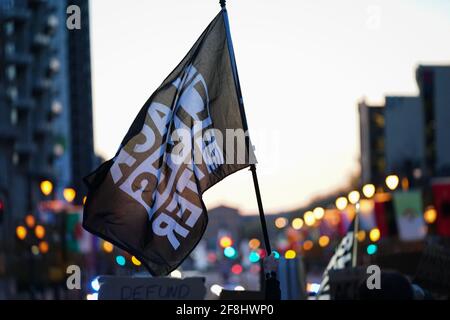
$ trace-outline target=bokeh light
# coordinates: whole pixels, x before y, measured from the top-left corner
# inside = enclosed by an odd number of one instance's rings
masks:
[[[126,260],[124,256],[120,255],[116,256],[116,260],[115,258],[117,264],[120,266],[125,266],[126,262]]]
[[[314,216],[316,220],[320,220],[324,217],[325,213],[325,212],[324,208],[320,207],[318,207],[313,210]]]
[[[49,250],[49,246],[48,242],[44,241],[43,241],[39,243],[39,249],[41,253],[46,254]]]
[[[243,269],[243,267],[239,264],[234,264],[231,268],[232,273],[238,275],[242,273]]]
[[[367,246],[367,253],[370,255],[372,255],[376,253],[378,248],[377,249],[377,245],[375,244],[371,244]]]
[[[35,228],[35,236],[39,239],[43,239],[45,236],[46,231],[44,227],[41,225],[37,225]]]
[[[254,238],[249,241],[249,248],[253,250],[255,250],[259,248],[260,244],[261,244],[259,240],[255,238]]]
[[[364,196],[369,199],[373,197],[376,191],[376,189],[374,185],[372,184],[367,184],[363,186],[362,191]]]
[[[233,239],[232,241],[231,237],[227,236],[224,236],[220,238],[219,243],[222,248],[230,247],[233,243]]]
[[[182,278],[182,272],[180,270],[176,269],[177,270],[173,270],[170,274],[170,277],[180,279]]]
[[[359,242],[363,242],[366,238],[366,232],[363,230],[359,230],[357,234],[357,238]]]
[[[330,242],[330,238],[326,235],[322,235],[319,239],[319,243],[320,247],[324,247],[328,246],[329,242]]]
[[[134,256],[132,256],[131,260],[134,265],[137,266],[141,266],[141,264],[142,264],[140,260],[139,260]]]
[[[307,226],[311,226],[315,224],[316,220],[313,212],[311,211],[306,211],[304,215],[304,221]]]
[[[37,245],[33,245],[31,248],[31,251],[33,255],[38,255],[40,253],[39,248]]]
[[[98,280],[98,277],[95,277],[91,282],[91,287],[94,291],[98,292],[96,291],[99,291],[100,287],[100,284]]]
[[[360,193],[358,191],[354,190],[355,191],[351,191],[348,195],[348,198],[350,202],[350,203],[355,204],[360,200]]]
[[[370,230],[369,237],[372,242],[375,242],[379,240],[381,236],[380,230],[378,228],[374,228]]]
[[[388,177],[387,175],[385,182],[387,186],[390,190],[394,190],[398,187],[399,183],[399,177],[396,175],[389,175]]]
[[[30,214],[25,217],[25,224],[26,224],[28,228],[34,228],[36,221],[34,216]]]
[[[285,253],[285,259],[294,259],[296,256],[296,252],[294,250],[290,249],[291,250],[287,250]]]
[[[282,229],[283,228],[287,225],[287,219],[283,217],[280,217],[275,220],[275,225],[278,229]]]
[[[255,263],[259,261],[260,260],[260,256],[257,252],[253,251],[251,252],[250,252],[249,256],[249,260],[251,263]]]
[[[306,251],[308,251],[312,249],[314,244],[313,243],[311,240],[306,240],[303,244],[303,249]]]
[[[63,196],[66,201],[70,203],[74,200],[76,196],[76,192],[75,189],[71,188],[65,188],[63,191]]]
[[[18,226],[16,229],[16,234],[17,238],[21,239],[19,240],[24,240],[26,238],[27,232],[26,228],[23,226]]]
[[[53,185],[49,180],[45,180],[40,183],[40,189],[42,193],[46,196],[50,195],[52,193],[53,189]]]
[[[430,207],[427,207],[424,213],[424,219],[426,223],[431,224],[435,222],[437,218],[437,212],[435,208],[432,206],[428,206]]]
[[[337,209],[342,211],[343,210],[347,207],[348,203],[348,201],[346,197],[339,197],[338,199],[337,197],[335,204]]]
[[[103,250],[107,253],[111,253],[112,252],[114,248],[113,244],[111,244],[111,243],[107,241],[103,241],[103,245],[102,246]]]
[[[231,247],[226,247],[224,250],[224,256],[230,259],[235,259],[237,256],[237,252],[235,248],[230,246]]]
[[[300,218],[295,218],[292,222],[292,226],[295,230],[299,230],[303,227],[303,223],[304,223],[302,219]]]

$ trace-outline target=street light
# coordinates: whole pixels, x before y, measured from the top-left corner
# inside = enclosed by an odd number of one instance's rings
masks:
[[[280,217],[275,220],[275,225],[278,229],[282,229],[283,228],[287,225],[287,219],[283,217]]]
[[[387,186],[390,190],[395,190],[399,184],[399,177],[396,175],[390,175],[388,176],[387,176],[385,181]]]
[[[348,194],[348,198],[351,204],[356,204],[360,199],[360,194],[359,192],[355,190],[356,191],[352,191]]]
[[[51,194],[53,190],[53,186],[52,182],[48,180],[45,180],[40,183],[40,189],[43,195],[47,196]]]
[[[76,191],[72,188],[65,188],[63,191],[63,196],[66,201],[70,203],[75,199],[76,195]]]
[[[318,220],[322,219],[325,213],[325,211],[322,207],[318,207],[313,210],[313,211],[315,219]]]
[[[23,226],[18,226],[16,229],[16,235],[20,240],[24,240],[25,239],[27,235],[27,231],[25,227]]]
[[[348,201],[346,197],[339,197],[338,199],[337,197],[335,204],[337,209],[342,211],[343,210],[347,207],[348,203]]]
[[[49,246],[47,242],[45,241],[43,241],[39,243],[39,248],[40,252],[44,254],[48,252],[49,248]]]
[[[375,193],[376,189],[374,185],[372,184],[367,184],[363,186],[362,191],[365,197],[368,198],[368,199],[373,197]]]
[[[306,211],[304,215],[304,221],[307,226],[311,226],[315,224],[316,221],[314,213],[311,211]]]
[[[34,231],[35,231],[35,234],[36,238],[41,239],[43,239],[45,236],[45,231],[46,233],[45,228],[41,225],[37,225]]]
[[[319,243],[320,247],[325,247],[329,244],[330,240],[328,236],[326,235],[322,235],[319,239]]]
[[[302,219],[300,218],[295,218],[292,222],[292,226],[295,230],[299,230],[303,227],[303,223],[304,224]]]
[[[431,224],[435,222],[437,217],[437,212],[434,206],[430,206],[428,207],[427,207],[424,213],[424,220],[427,222],[425,223]]]
[[[27,226],[27,227],[31,229],[34,228],[36,220],[35,219],[33,215],[30,214],[25,217],[25,222]]]

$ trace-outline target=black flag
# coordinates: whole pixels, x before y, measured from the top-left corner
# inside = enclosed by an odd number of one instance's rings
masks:
[[[185,57],[152,95],[142,108],[131,126],[114,158],[104,163],[94,172],[85,178],[89,190],[84,210],[83,226],[87,230],[136,256],[153,275],[165,275],[174,269],[189,255],[201,238],[207,225],[207,212],[201,196],[203,192],[227,176],[256,162],[246,131],[245,116],[240,106],[234,67],[232,47],[222,10],[206,29]]]
[[[321,283],[316,298],[320,300],[330,300],[330,294],[329,271],[332,270],[339,270],[351,267],[352,265],[353,252],[354,240],[354,229],[355,219],[354,218],[346,234],[337,247],[334,254],[330,260],[323,274]]]

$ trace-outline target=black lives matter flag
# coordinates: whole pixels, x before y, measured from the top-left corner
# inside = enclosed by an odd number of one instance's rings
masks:
[[[329,270],[339,270],[351,267],[352,265],[353,252],[354,240],[354,226],[355,220],[353,220],[346,234],[337,247],[334,254],[330,260],[323,274],[322,279],[319,290],[316,296],[317,299],[322,300],[330,300],[330,293]]]
[[[222,10],[210,24],[185,57],[148,100],[138,114],[114,158],[104,163],[94,172],[85,178],[89,190],[84,209],[83,225],[85,229],[127,251],[137,257],[153,275],[165,275],[174,269],[189,255],[201,238],[207,225],[207,213],[201,194],[225,177],[255,162],[246,133],[245,116],[238,95],[239,89],[235,64],[230,58],[234,56],[226,22],[226,11]]]

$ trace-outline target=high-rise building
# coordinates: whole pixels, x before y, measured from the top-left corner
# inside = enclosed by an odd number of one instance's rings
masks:
[[[398,174],[403,176],[420,178],[425,168],[425,150],[423,109],[420,97],[387,96],[385,100],[385,145],[386,167],[386,174]]]
[[[11,225],[26,214],[34,211],[39,201],[45,199],[40,190],[39,183],[47,179],[53,182],[54,190],[52,197],[62,198],[62,189],[68,186],[74,186],[81,201],[84,191],[80,180],[93,168],[95,157],[93,147],[89,31],[88,1],[53,0],[43,1],[21,0],[0,0],[0,200],[4,205],[7,218],[3,223],[11,226],[4,230],[12,230]],[[81,10],[81,29],[69,30],[66,26],[67,6],[73,4],[78,5]]]
[[[416,72],[416,76],[420,91],[420,97],[422,101],[424,114],[425,138],[426,175],[430,177],[435,176],[450,176],[450,79],[450,66],[419,66]]]
[[[360,127],[361,181],[362,184],[371,183],[380,184],[383,182],[386,165],[385,160],[385,145],[384,130],[385,126],[384,107],[382,106],[369,105],[363,101],[358,105],[359,111]]]
[[[0,125],[0,160],[2,170],[0,186],[6,199],[5,205],[8,218],[16,219],[32,211],[41,196],[39,185],[42,180],[47,179],[55,182],[57,189],[70,182],[70,147],[67,143],[69,131],[67,126],[69,113],[67,70],[66,62],[67,48],[64,37],[65,29],[61,27],[61,19],[65,10],[60,1],[38,1],[11,0],[3,1],[0,13],[0,31],[1,35],[0,50],[4,53],[1,58],[0,81],[1,90],[0,103],[1,116]]]
[[[361,154],[361,171],[362,183],[383,183],[382,179],[385,175],[393,173],[422,182],[434,177],[450,176],[450,66],[419,66],[415,74],[420,91],[420,97],[386,97],[385,106],[369,106],[363,102],[359,105],[360,119]]]

